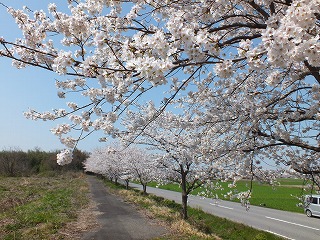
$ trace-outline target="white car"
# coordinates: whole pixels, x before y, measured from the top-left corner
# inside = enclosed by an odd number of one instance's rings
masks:
[[[316,216],[320,217],[320,195],[307,195],[305,198],[305,202],[304,211],[308,217],[315,216]]]

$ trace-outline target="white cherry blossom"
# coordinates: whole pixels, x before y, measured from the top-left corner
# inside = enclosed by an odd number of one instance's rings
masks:
[[[89,134],[93,131],[100,131],[102,140],[109,136],[117,137],[123,132],[132,132],[137,138],[167,109],[183,116],[180,128],[187,134],[195,130],[206,133],[207,141],[201,140],[202,149],[215,148],[215,154],[222,159],[225,152],[237,157],[215,162],[215,168],[224,172],[222,166],[229,164],[235,166],[255,162],[247,159],[255,158],[260,161],[274,161],[276,169],[281,164],[306,174],[319,174],[319,136],[320,124],[319,120],[320,48],[319,35],[320,7],[319,0],[296,0],[284,1],[261,0],[245,1],[241,0],[159,1],[152,0],[124,1],[79,0],[67,2],[69,11],[62,12],[55,4],[50,4],[47,10],[33,11],[8,9],[21,31],[23,37],[10,42],[5,36],[0,38],[0,56],[12,59],[15,68],[38,67],[61,75],[56,83],[59,96],[69,102],[68,109],[58,109],[41,113],[31,109],[24,115],[31,119],[55,120],[62,117],[70,120],[71,134],[78,130]],[[156,100],[154,105],[143,117],[139,112],[140,107],[150,100]],[[124,127],[119,125],[120,120],[132,114],[137,115],[133,122]],[[61,126],[52,131],[59,137],[68,132]],[[76,138],[65,136],[62,141],[70,147]],[[193,145],[187,137],[184,142],[179,140],[179,147]],[[258,167],[253,170],[260,176]]]

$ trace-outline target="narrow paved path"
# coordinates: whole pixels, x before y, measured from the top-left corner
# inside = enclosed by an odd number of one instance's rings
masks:
[[[98,216],[98,220],[101,226],[96,232],[88,232],[83,238],[83,240],[143,240],[152,239],[164,235],[166,232],[165,228],[156,224],[151,220],[141,214],[131,205],[124,202],[121,198],[109,193],[107,189],[102,182],[94,176],[88,176],[88,179],[92,198],[97,204],[98,211],[102,213]]]

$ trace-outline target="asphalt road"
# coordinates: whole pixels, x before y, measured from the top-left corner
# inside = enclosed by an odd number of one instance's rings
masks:
[[[287,239],[296,240],[320,240],[320,218],[309,218],[304,214],[294,213],[255,206],[250,206],[250,208],[247,212],[246,208],[241,206],[241,204],[227,201],[215,200],[191,195],[193,196],[189,196],[188,203],[190,207],[199,207],[204,211],[211,214],[229,219],[237,222],[281,236]],[[181,193],[155,188],[147,187],[147,192],[181,203]],[[142,189],[141,185],[130,183],[130,186],[143,190]]]

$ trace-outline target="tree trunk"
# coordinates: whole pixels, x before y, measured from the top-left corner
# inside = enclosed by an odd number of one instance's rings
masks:
[[[182,217],[183,219],[187,219],[188,217],[187,205],[188,195],[186,193],[182,193]]]
[[[126,188],[128,191],[129,187],[129,180],[127,179],[125,180],[126,184]]]
[[[147,190],[147,184],[142,184],[143,188],[143,194],[146,195],[147,195],[146,188]]]
[[[183,171],[181,177],[182,177],[181,181],[182,197],[182,217],[183,219],[187,219],[188,218],[187,205],[188,196],[186,188],[187,188],[186,183],[187,185],[186,180],[186,175]]]

